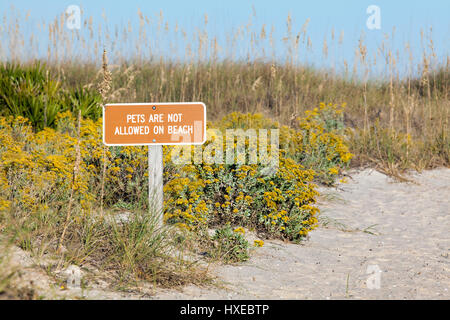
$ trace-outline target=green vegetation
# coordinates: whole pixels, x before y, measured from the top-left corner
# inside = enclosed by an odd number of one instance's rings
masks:
[[[234,230],[228,225],[216,230],[214,235],[212,239],[214,241],[213,248],[214,248],[211,253],[211,257],[214,258],[223,260],[227,262],[238,262],[245,261],[249,259],[249,243],[241,233]]]
[[[56,124],[56,117],[59,112],[81,110],[84,117],[88,117],[95,120],[101,116],[101,111],[98,107],[101,100],[99,94],[95,91],[84,89],[80,87],[75,87],[68,90],[61,89],[61,82],[51,77],[48,69],[39,63],[34,64],[27,66],[22,66],[8,63],[0,68],[0,114],[4,116],[10,115],[17,116],[21,116],[28,119],[36,130],[41,130],[46,127],[50,127],[54,128]]]

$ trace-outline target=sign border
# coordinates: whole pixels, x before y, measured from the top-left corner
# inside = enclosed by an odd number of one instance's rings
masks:
[[[135,146],[170,145],[203,145],[207,139],[206,134],[207,130],[206,129],[207,125],[206,112],[206,105],[202,102],[165,102],[153,103],[150,102],[146,103],[108,103],[102,106],[102,140],[105,146]],[[203,141],[194,143],[195,142],[161,143],[149,143],[127,144],[109,144],[105,142],[105,111],[106,107],[111,106],[147,106],[170,105],[191,105],[195,104],[197,105],[199,104],[203,106],[204,118],[204,128]]]

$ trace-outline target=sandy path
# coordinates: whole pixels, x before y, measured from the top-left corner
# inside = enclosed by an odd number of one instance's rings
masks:
[[[264,247],[256,249],[249,261],[237,266],[221,266],[214,269],[214,273],[223,280],[226,289],[187,287],[179,291],[161,291],[153,298],[166,299],[328,299],[344,298],[369,299],[450,299],[450,169],[437,169],[412,176],[417,183],[395,183],[384,175],[372,170],[366,170],[353,174],[349,182],[336,189],[321,189],[325,196],[320,205],[324,226],[312,232],[309,240],[300,245],[271,241],[267,241]],[[375,279],[376,275],[367,273],[368,268],[380,269],[380,288],[368,289],[367,278]]]

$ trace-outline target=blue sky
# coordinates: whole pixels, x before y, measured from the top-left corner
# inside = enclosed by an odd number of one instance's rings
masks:
[[[290,1],[244,0],[210,1],[201,0],[179,1],[172,0],[158,1],[130,0],[126,1],[104,0],[87,1],[65,0],[42,0],[38,1],[24,0],[0,0],[0,16],[9,15],[12,4],[18,13],[24,17],[28,11],[31,17],[24,24],[23,29],[25,33],[35,29],[32,24],[41,21],[50,22],[70,5],[79,5],[83,11],[82,19],[88,19],[91,15],[94,21],[102,21],[102,12],[106,14],[111,30],[117,25],[123,27],[131,20],[137,34],[138,19],[137,14],[138,7],[148,17],[156,17],[162,10],[164,18],[172,29],[176,24],[190,35],[198,28],[204,29],[204,14],[208,15],[207,31],[211,38],[214,34],[224,41],[227,35],[252,20],[251,30],[258,32],[265,23],[268,33],[273,25],[275,29],[274,37],[279,40],[277,44],[277,53],[281,58],[284,54],[281,40],[286,34],[286,17],[290,14],[292,18],[292,33],[297,34],[308,17],[310,20],[307,33],[314,47],[309,54],[301,57],[309,63],[318,66],[329,66],[334,59],[352,61],[362,31],[369,52],[375,51],[386,34],[391,34],[395,26],[395,38],[389,41],[393,49],[403,50],[405,42],[410,42],[416,59],[419,59],[421,51],[420,30],[428,31],[431,25],[433,29],[433,39],[437,55],[442,58],[449,54],[450,42],[450,20],[448,16],[450,9],[450,0],[404,1],[349,0],[341,1]],[[366,8],[370,5],[378,5],[381,11],[381,30],[369,30],[366,26],[367,15]],[[168,48],[168,43],[176,43],[179,39],[169,33],[159,40],[162,48]],[[337,38],[344,31],[344,42],[340,48],[332,45],[331,34],[333,28]],[[322,52],[324,38],[328,42],[330,55],[335,58],[323,59]],[[240,42],[239,49],[243,56],[245,51],[245,42]],[[39,41],[44,49],[47,39],[43,37]]]

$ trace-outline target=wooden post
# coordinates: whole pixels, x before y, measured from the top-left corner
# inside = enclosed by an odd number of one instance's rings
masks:
[[[148,145],[148,156],[149,178],[149,205],[150,213],[158,216],[159,224],[160,228],[163,224],[163,153],[161,145]]]

